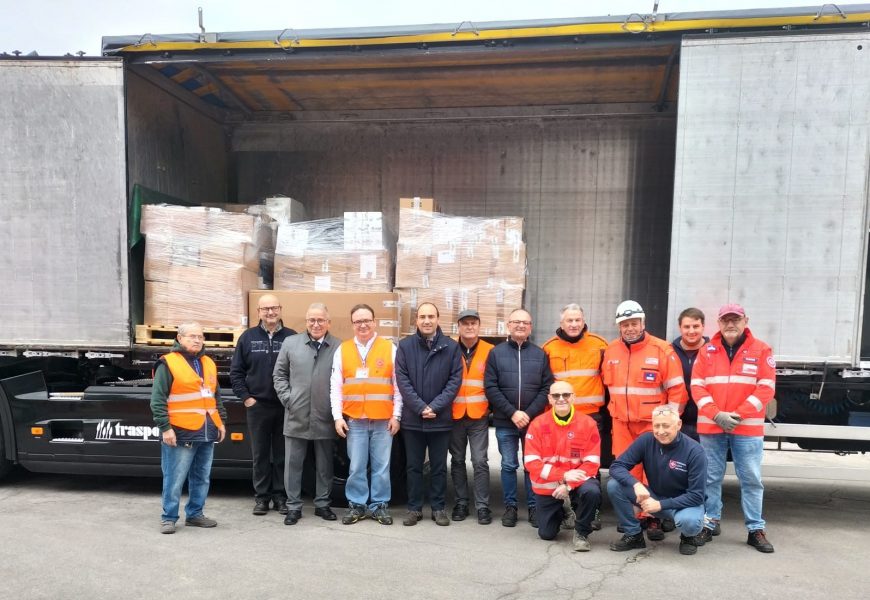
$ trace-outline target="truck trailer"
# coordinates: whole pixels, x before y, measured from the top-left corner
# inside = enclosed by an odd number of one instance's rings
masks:
[[[524,306],[534,315],[534,340],[543,343],[557,326],[559,309],[570,301],[582,304],[592,331],[614,338],[614,306],[630,297],[645,307],[648,332],[674,338],[679,310],[696,305],[712,316],[719,305],[736,301],[746,306],[754,333],[772,345],[778,364],[777,392],[768,414],[767,435],[814,449],[862,453],[870,447],[870,324],[864,324],[868,270],[868,175],[870,171],[870,5],[633,15],[614,17],[393,27],[104,37],[101,58],[0,56],[0,84],[6,92],[0,116],[0,237],[3,241],[0,312],[0,476],[16,463],[32,471],[158,475],[159,445],[148,407],[150,369],[163,349],[135,344],[132,330],[143,320],[143,243],[137,229],[140,204],[171,196],[192,203],[246,203],[279,193],[300,199],[311,219],[330,218],[347,211],[380,211],[395,230],[401,197],[435,197],[445,213],[473,216],[523,216],[529,268]],[[215,475],[246,476],[251,463],[246,441],[227,441],[215,450]],[[244,409],[226,388],[229,435],[245,432]],[[217,351],[224,366],[230,351]]]

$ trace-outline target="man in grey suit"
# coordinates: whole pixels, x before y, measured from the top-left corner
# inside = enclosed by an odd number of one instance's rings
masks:
[[[329,333],[330,320],[328,310],[324,304],[313,303],[306,312],[306,332],[288,338],[282,346],[273,373],[274,387],[285,410],[284,428],[285,444],[285,468],[284,473],[288,510],[283,524],[294,526],[302,516],[301,486],[303,466],[309,442],[313,443],[315,452],[316,478],[315,515],[327,520],[336,520],[336,516],[330,507],[330,497],[333,474],[333,447],[336,434],[330,406],[330,377],[334,355],[342,341]]]

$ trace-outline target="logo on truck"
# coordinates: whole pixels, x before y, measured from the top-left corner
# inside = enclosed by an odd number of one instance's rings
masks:
[[[158,426],[128,425],[123,425],[121,421],[107,420],[102,420],[97,423],[95,440],[126,440],[149,441],[158,441],[161,437]]]

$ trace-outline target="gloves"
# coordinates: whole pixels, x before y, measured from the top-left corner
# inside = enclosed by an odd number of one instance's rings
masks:
[[[741,419],[737,413],[731,413],[720,411],[712,419],[726,432],[732,432],[740,422]]]

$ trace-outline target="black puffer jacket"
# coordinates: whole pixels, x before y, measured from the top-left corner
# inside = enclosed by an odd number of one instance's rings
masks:
[[[425,431],[449,431],[453,428],[452,405],[462,382],[462,366],[461,351],[457,342],[443,335],[439,326],[430,351],[425,340],[419,333],[402,339],[399,343],[396,358],[396,380],[402,396],[403,407],[401,425],[402,429]],[[427,405],[438,415],[433,419],[423,419],[421,414]]]
[[[527,340],[520,346],[514,341],[510,339],[495,346],[488,356],[484,380],[486,396],[492,408],[494,424],[498,427],[514,427],[511,417],[516,410],[523,410],[532,419],[542,413],[548,405],[547,395],[554,380],[547,356],[542,349]]]

